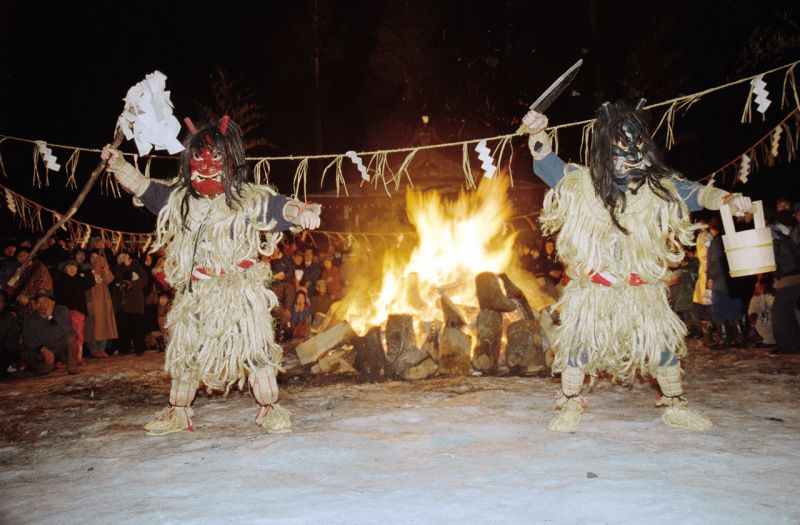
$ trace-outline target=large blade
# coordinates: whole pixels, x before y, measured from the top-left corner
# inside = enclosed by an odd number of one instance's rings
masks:
[[[577,74],[584,60],[580,59],[574,64],[557,79],[530,105],[530,109],[543,113],[547,110],[550,106],[572,82]],[[526,127],[523,123],[516,133],[521,133]]]

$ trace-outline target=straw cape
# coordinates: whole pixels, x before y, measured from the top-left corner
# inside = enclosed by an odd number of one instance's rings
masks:
[[[555,343],[556,355],[553,371],[562,372],[570,360],[593,377],[603,370],[622,382],[631,381],[638,372],[654,375],[665,350],[680,358],[685,355],[685,326],[669,306],[664,281],[668,264],[680,261],[684,256],[683,245],[692,245],[694,226],[690,223],[688,209],[683,201],[668,202],[660,198],[645,184],[635,194],[628,190],[626,208],[617,210],[620,223],[630,234],[623,233],[612,222],[608,211],[595,193],[588,168],[570,163],[561,182],[546,195],[540,222],[545,235],[557,234],[556,242],[558,254],[567,267],[569,281],[558,304],[562,316]],[[608,272],[620,277],[611,287],[593,283],[590,276],[596,272]],[[666,179],[663,185],[677,197],[674,185]],[[632,285],[629,279],[635,274],[644,284]]]
[[[269,187],[244,184],[239,202],[228,208],[224,198],[208,199],[189,199],[189,210],[184,229],[181,217],[181,202],[187,189],[181,188],[173,192],[158,217],[156,248],[163,245],[166,251],[165,270],[168,282],[176,289],[176,297],[166,322],[172,336],[166,351],[165,370],[176,378],[189,371],[211,390],[229,391],[234,384],[243,387],[250,369],[271,366],[280,370],[282,348],[275,342],[270,312],[277,303],[277,298],[269,288],[271,273],[269,265],[254,262],[258,254],[271,254],[281,234],[269,231],[276,225],[269,218],[270,199],[277,194]],[[209,278],[192,280],[199,270],[208,274]],[[248,260],[254,263],[249,266],[239,264]]]

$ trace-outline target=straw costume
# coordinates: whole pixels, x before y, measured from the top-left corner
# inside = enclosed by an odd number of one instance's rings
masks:
[[[290,414],[278,404],[277,372],[281,369],[282,349],[274,340],[271,311],[277,303],[276,295],[268,288],[271,278],[270,266],[256,261],[257,256],[271,254],[280,237],[280,231],[297,227],[316,228],[319,224],[320,207],[282,196],[271,188],[245,182],[248,175],[240,129],[224,116],[220,122],[198,129],[186,118],[190,133],[186,140],[178,181],[170,186],[151,181],[126,162],[117,151],[107,147],[103,154],[120,184],[133,193],[151,212],[158,213],[156,249],[165,247],[165,277],[177,294],[167,318],[170,339],[166,351],[165,369],[172,377],[170,404],[145,427],[153,436],[187,429],[193,431],[191,404],[200,383],[210,390],[229,391],[233,385],[242,388],[247,380],[259,406],[255,421],[269,432],[291,431]]]
[[[693,244],[694,228],[688,212],[705,208],[718,210],[723,201],[743,209],[750,207],[748,198],[689,181],[665,166],[650,136],[641,101],[635,108],[623,103],[606,103],[599,109],[588,167],[565,163],[551,152],[545,116],[532,110],[523,120],[532,133],[529,142],[536,174],[552,188],[546,195],[540,221],[545,235],[556,235],[557,254],[566,267],[570,279],[559,302],[561,324],[556,331],[554,372],[561,372],[562,391],[555,406],[560,413],[549,423],[552,431],[574,431],[587,404],[581,394],[586,373],[594,379],[601,371],[621,382],[630,382],[639,373],[656,377],[662,394],[656,404],[667,407],[662,418],[667,425],[702,431],[712,427],[707,417],[688,409],[683,394],[680,360],[686,353],[684,325],[668,304],[666,282],[667,266],[684,258],[683,246]]]

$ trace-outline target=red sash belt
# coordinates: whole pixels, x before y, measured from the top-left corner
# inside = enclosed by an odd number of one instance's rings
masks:
[[[608,272],[592,272],[590,275],[590,279],[592,283],[610,287],[618,283],[622,280],[622,277]],[[646,284],[637,273],[630,273],[628,279],[628,284],[632,286],[638,286]]]
[[[210,279],[216,275],[224,275],[224,270],[222,270],[217,274],[203,267],[199,267],[194,269],[192,273],[191,280],[193,281],[206,280]],[[238,263],[239,267],[245,270],[249,268],[257,262],[255,259],[248,258]]]

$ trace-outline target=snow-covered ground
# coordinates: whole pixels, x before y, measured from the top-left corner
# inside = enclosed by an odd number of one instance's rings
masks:
[[[710,352],[692,341],[686,383],[691,405],[709,416],[716,426],[703,435],[665,427],[653,402],[658,392],[648,381],[627,389],[601,380],[588,395],[590,406],[577,434],[556,434],[546,430],[558,381],[548,378],[494,377],[441,378],[413,383],[387,382],[372,384],[301,377],[283,384],[283,404],[294,413],[294,434],[264,435],[251,421],[257,411],[250,395],[234,392],[227,397],[199,394],[195,404],[195,432],[148,438],[140,427],[167,401],[169,384],[160,371],[162,354],[94,360],[79,374],[0,382],[0,524],[166,524],[219,523],[244,524],[479,524],[483,523],[620,524],[800,524],[800,421],[797,406],[800,389],[800,356],[772,356],[768,350],[753,349]]]

